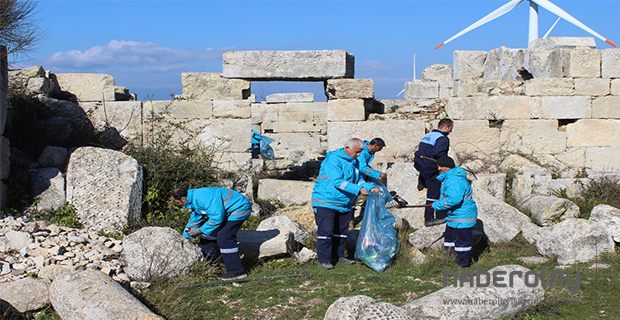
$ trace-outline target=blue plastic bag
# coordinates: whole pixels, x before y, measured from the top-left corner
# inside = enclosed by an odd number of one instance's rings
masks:
[[[396,231],[394,227],[395,218],[385,207],[386,199],[392,199],[384,185],[377,185],[381,192],[369,192],[361,227],[356,244],[355,257],[377,272],[382,272],[388,267],[399,249],[399,244]]]
[[[273,149],[270,145],[274,140],[268,137],[261,135],[260,146],[260,152],[261,156],[267,159],[272,160],[275,158],[275,154]]]

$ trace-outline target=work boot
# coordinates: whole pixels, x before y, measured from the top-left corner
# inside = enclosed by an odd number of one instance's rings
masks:
[[[342,257],[340,257],[338,261],[338,263],[341,263],[351,265],[355,264],[357,263],[353,260]]]
[[[429,227],[437,225],[444,224],[445,223],[445,219],[431,219],[433,220],[425,221],[425,224],[424,222],[425,227]]]
[[[321,268],[328,270],[333,269],[334,267],[331,263],[327,262],[320,262],[319,264]]]
[[[223,276],[220,277],[220,280],[225,281],[229,281],[234,282],[234,281],[243,279],[249,276],[248,275],[247,273],[237,274],[239,275],[228,274],[228,273]]]

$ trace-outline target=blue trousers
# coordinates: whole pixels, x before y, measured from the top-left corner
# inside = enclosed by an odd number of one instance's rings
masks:
[[[434,176],[426,177],[422,176],[423,181],[425,186],[427,190],[426,199],[426,203],[427,205],[439,200],[440,196],[441,182],[436,179],[438,174],[432,175]],[[445,214],[442,212],[437,212],[431,207],[426,206],[424,216],[426,222],[435,219],[441,219],[445,218]]]
[[[340,257],[344,257],[345,245],[349,229],[349,223],[353,216],[353,210],[343,213],[333,209],[318,207],[313,208],[316,223],[318,228],[317,233],[317,254],[319,262],[324,263],[335,263]]]
[[[205,238],[200,238],[200,248],[204,256],[211,260],[215,260],[220,257],[221,257],[226,269],[228,275],[236,275],[245,274],[246,271],[241,262],[237,240],[237,233],[245,220],[234,221],[226,220],[219,228]]]
[[[454,253],[457,264],[461,267],[468,267],[471,265],[472,257],[471,253],[473,244],[473,228],[453,228],[446,225],[444,236],[444,246],[450,254]]]

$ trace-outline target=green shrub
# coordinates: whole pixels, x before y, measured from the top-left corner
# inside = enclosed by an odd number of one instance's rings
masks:
[[[35,211],[30,215],[36,220],[46,220],[56,224],[62,226],[73,228],[81,228],[83,227],[77,216],[76,210],[74,206],[70,204],[66,204],[61,207],[55,210],[51,211]]]
[[[602,177],[591,180],[589,184],[584,187],[580,195],[573,197],[569,197],[565,189],[561,189],[555,193],[556,196],[568,199],[574,202],[580,209],[580,218],[588,219],[593,208],[600,204],[606,204],[615,207],[620,207],[620,181],[615,177],[604,176]]]

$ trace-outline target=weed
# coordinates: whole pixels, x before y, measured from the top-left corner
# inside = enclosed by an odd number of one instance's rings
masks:
[[[575,203],[580,208],[580,218],[588,219],[593,208],[600,204],[605,204],[616,207],[620,207],[620,197],[617,196],[620,194],[620,181],[614,177],[604,176],[599,178],[591,180],[589,184],[584,186],[580,195],[573,197],[569,197],[566,190],[564,189],[557,190],[554,194],[559,197],[568,199]]]
[[[70,204],[66,204],[53,211],[35,211],[31,212],[31,215],[34,220],[46,220],[56,224],[62,226],[73,228],[81,228],[83,227],[77,216],[76,210],[74,206]]]

